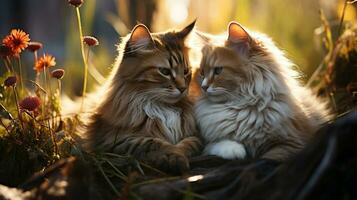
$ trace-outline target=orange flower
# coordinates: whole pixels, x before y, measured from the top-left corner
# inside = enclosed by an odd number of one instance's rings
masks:
[[[34,70],[38,71],[36,72],[41,72],[43,69],[51,67],[56,65],[55,59],[56,58],[49,54],[45,54],[37,60],[35,64]]]
[[[12,53],[12,55],[19,55],[23,49],[24,50],[27,47],[30,40],[29,35],[23,31],[19,29],[15,29],[11,30],[10,34],[5,37],[2,42],[3,42],[3,44],[11,49]]]

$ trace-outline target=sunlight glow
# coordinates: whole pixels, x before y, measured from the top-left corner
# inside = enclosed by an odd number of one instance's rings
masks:
[[[197,176],[192,176],[187,178],[188,183],[189,182],[193,182],[203,179],[203,175],[195,175]]]
[[[167,7],[169,8],[170,12],[170,20],[178,24],[183,22],[187,19],[188,15],[188,11],[189,1],[187,0],[183,0],[179,1],[175,0],[167,0]]]

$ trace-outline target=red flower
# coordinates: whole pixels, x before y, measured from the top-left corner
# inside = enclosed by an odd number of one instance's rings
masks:
[[[27,49],[28,50],[32,52],[34,52],[38,50],[43,47],[42,43],[38,42],[29,42]]]
[[[15,85],[17,81],[17,77],[15,76],[9,76],[6,80],[5,78],[4,84],[6,87],[15,86]]]
[[[51,73],[51,76],[58,79],[62,79],[64,75],[65,71],[62,69],[55,69],[57,70],[53,70]]]
[[[37,109],[40,105],[41,104],[41,100],[37,97],[35,96],[31,97],[32,96],[28,97],[27,97],[22,100],[19,104],[20,108],[24,110],[33,111]]]
[[[76,7],[78,7],[82,5],[83,4],[83,0],[68,0],[68,3]]]
[[[83,38],[83,42],[89,46],[95,46],[99,45],[99,41],[94,37],[90,36],[84,36]]]
[[[27,47],[30,40],[29,35],[23,31],[19,29],[14,29],[12,30],[11,30],[10,34],[5,37],[2,42],[3,42],[3,44],[11,49],[12,53],[12,55],[16,55],[20,54],[22,50],[23,50]]]
[[[38,73],[39,72],[43,71],[44,68],[48,68],[56,65],[55,59],[56,58],[49,54],[45,54],[37,60],[35,64],[34,71],[35,69]]]

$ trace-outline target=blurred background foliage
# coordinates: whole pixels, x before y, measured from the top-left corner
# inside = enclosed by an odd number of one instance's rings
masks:
[[[86,0],[81,9],[84,31],[84,35],[93,35],[99,39],[100,45],[91,49],[90,64],[90,75],[89,83],[90,89],[97,84],[101,83],[109,72],[116,55],[116,45],[120,40],[120,36],[126,35],[134,25],[140,22],[146,24],[153,32],[166,30],[172,28],[180,28],[197,18],[197,26],[199,30],[215,33],[220,33],[224,32],[229,21],[234,20],[254,30],[263,32],[271,36],[280,48],[284,49],[290,59],[294,61],[305,75],[304,79],[307,80],[320,63],[326,53],[322,43],[322,27],[318,9],[323,10],[331,26],[333,36],[337,38],[339,21],[345,0],[298,0],[294,1],[278,0],[149,0],[142,1],[138,0]],[[66,94],[73,97],[81,94],[83,66],[80,54],[78,33],[75,12],[64,0],[51,1],[41,0],[5,0],[1,2],[0,13],[0,37],[7,35],[12,28],[20,28],[30,34],[32,41],[41,41],[44,45],[43,52],[50,53],[56,57],[57,67],[63,67],[67,71],[63,82]],[[357,7],[355,3],[346,7],[345,22],[355,22],[357,18]],[[24,60],[29,80],[36,75],[32,69],[33,58],[31,54],[24,54]],[[4,68],[0,68],[0,72],[4,73]]]

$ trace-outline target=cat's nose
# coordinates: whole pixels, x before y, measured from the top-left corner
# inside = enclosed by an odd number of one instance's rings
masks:
[[[201,88],[205,91],[207,91],[208,85],[201,85]]]
[[[201,84],[201,88],[205,91],[207,91],[207,87],[208,88],[210,84],[209,85],[209,80],[206,76],[206,78],[204,78]]]
[[[177,89],[182,93],[184,93],[187,88],[188,87],[178,87]]]

